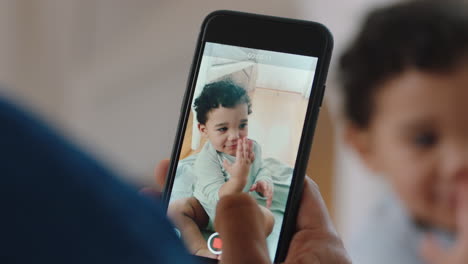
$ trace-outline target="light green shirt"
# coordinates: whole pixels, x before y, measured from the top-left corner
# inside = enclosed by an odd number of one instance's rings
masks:
[[[235,157],[215,150],[210,141],[206,142],[195,161],[193,169],[195,178],[194,195],[203,207],[208,215],[211,223],[214,222],[216,205],[219,200],[219,191],[222,185],[230,179],[229,173],[224,168],[222,164],[225,158],[231,163],[235,163]],[[243,190],[243,192],[248,192],[252,185],[259,181],[264,181],[273,186],[272,178],[268,170],[262,169],[262,165],[261,150],[260,146],[257,142],[253,141],[253,151],[255,155],[255,159],[251,166],[246,185]]]

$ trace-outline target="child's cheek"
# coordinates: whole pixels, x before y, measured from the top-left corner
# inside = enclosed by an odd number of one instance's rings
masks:
[[[248,136],[248,132],[246,128],[245,130],[240,133],[240,137],[243,138]]]

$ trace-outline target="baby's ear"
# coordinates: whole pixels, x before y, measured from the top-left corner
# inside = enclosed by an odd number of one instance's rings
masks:
[[[198,123],[198,129],[202,135],[206,136],[207,135],[207,131],[205,130],[207,130],[206,125]]]
[[[362,128],[348,122],[345,126],[344,133],[345,131],[344,137],[347,144],[356,152],[367,167],[371,170],[376,171],[378,170],[374,155],[370,133],[367,128]]]

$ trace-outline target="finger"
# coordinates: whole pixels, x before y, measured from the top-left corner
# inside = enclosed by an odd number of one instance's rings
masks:
[[[334,227],[332,225],[331,219],[328,213],[327,208],[323,199],[320,193],[319,188],[310,178],[306,177],[304,181],[304,185],[301,204],[298,214],[297,227],[300,229],[321,230],[325,230],[334,231]]]
[[[250,160],[252,163],[255,159],[254,149],[253,145],[253,141],[249,139],[248,141],[249,145],[249,152]]]
[[[242,161],[244,157],[243,156],[243,150],[242,139],[238,139],[237,146],[236,157],[236,161]]]
[[[254,183],[249,190],[250,191],[255,191],[257,187],[257,183]]]
[[[251,140],[250,140],[247,138],[245,138],[245,142],[247,150],[246,153],[246,157],[248,157],[248,161],[250,162],[251,161],[250,157],[252,152],[252,147]]]
[[[160,189],[155,187],[145,187],[141,189],[140,192],[141,193],[148,197],[156,198],[160,198],[162,195],[162,193]]]
[[[250,152],[250,157],[249,158],[252,164],[255,160],[255,154],[252,150],[252,152]]]
[[[267,195],[266,194],[267,198],[266,207],[269,209],[271,206],[272,205],[272,201],[273,197],[271,192],[269,191]]]
[[[248,142],[248,139],[246,138],[244,138],[242,139],[243,143],[243,155],[246,160],[247,158],[247,161],[250,161],[249,157],[250,155],[250,150]]]
[[[149,197],[158,198],[160,198],[162,194],[162,191],[164,187],[170,162],[169,161],[168,159],[164,159],[166,160],[161,160],[156,166],[154,170],[154,176],[156,181],[156,185],[151,187],[145,187],[140,190],[140,194],[141,193]]]
[[[340,263],[352,263],[345,249],[342,241],[334,227],[318,187],[310,178],[306,177],[303,190],[301,203],[299,209],[297,219],[297,229],[290,244],[287,257],[285,263],[310,263],[311,260],[318,260],[317,256],[321,254],[320,252],[328,252],[329,256],[334,256],[334,259],[341,260]]]
[[[266,189],[267,196],[266,194],[267,198],[267,208],[270,208],[272,204],[273,196],[273,187],[269,184],[267,184],[267,191]]]
[[[269,185],[267,182],[263,181],[261,181],[262,189],[262,193],[266,196],[268,195]]]
[[[427,263],[431,264],[432,263],[444,263],[440,261],[444,259],[445,259],[445,254],[444,250],[439,244],[433,236],[429,235],[428,235],[421,241],[420,253],[423,258],[426,262]]]
[[[267,196],[269,194],[268,189],[268,184],[267,184],[264,182],[262,182],[261,193],[265,196]]]
[[[221,263],[225,264],[232,263],[270,263],[266,242],[266,238],[263,225],[263,215],[255,201],[247,193],[242,193],[224,196],[218,203],[216,211],[215,228],[219,233],[223,243],[223,250]]]
[[[297,231],[290,244],[287,257],[285,263],[295,263],[303,260],[306,264],[308,259],[315,257],[306,253],[312,248],[319,248],[326,244],[327,244],[330,249],[332,244],[336,246],[335,249],[339,250],[342,246],[342,242],[339,238],[337,233],[334,228],[322,197],[317,186],[310,178],[306,177],[304,181],[304,185],[301,202],[298,213],[296,224]],[[346,252],[339,252],[336,254],[346,255]]]
[[[161,191],[165,184],[168,171],[170,162],[169,159],[163,159],[165,160],[161,160],[156,166],[154,172],[154,176],[156,180],[156,183],[160,189]]]

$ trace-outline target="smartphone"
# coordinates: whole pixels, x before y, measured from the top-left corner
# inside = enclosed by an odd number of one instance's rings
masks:
[[[208,15],[202,24],[183,102],[164,195],[168,214],[175,224],[175,231],[192,253],[207,263],[216,263],[222,252],[222,239],[214,228],[216,202],[224,195],[237,192],[247,192],[256,200],[266,219],[264,225],[268,234],[267,243],[271,260],[276,263],[284,260],[290,240],[295,230],[296,217],[315,127],[324,93],[326,78],[333,46],[333,38],[328,29],[320,23],[230,11],[217,11]]]

